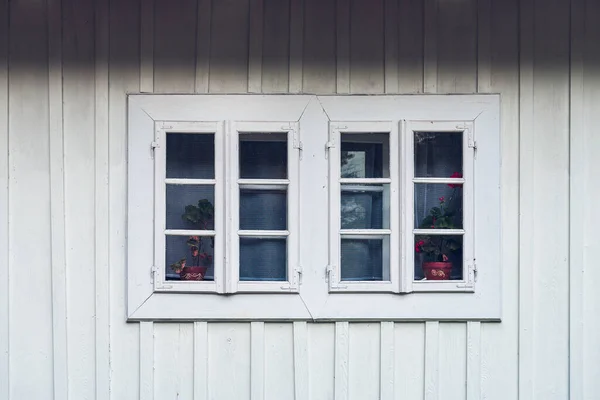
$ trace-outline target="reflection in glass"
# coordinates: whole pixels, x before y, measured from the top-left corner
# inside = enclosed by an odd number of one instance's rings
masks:
[[[215,179],[215,157],[214,134],[173,133],[167,133],[166,162],[166,178],[209,179]]]
[[[240,266],[239,275],[240,281],[287,281],[287,243],[285,238],[262,238],[240,237]]]
[[[239,176],[243,179],[287,179],[287,133],[241,133],[239,146]]]
[[[341,136],[341,178],[389,178],[389,135],[386,133],[343,133]]]
[[[196,278],[187,280],[199,280],[210,281],[214,280],[214,237],[192,236],[176,236],[166,235],[166,272],[166,280],[182,280],[183,276],[189,271],[183,268],[193,267],[202,273],[201,279]],[[203,267],[199,269],[196,267]],[[195,273],[198,271],[191,271]]]
[[[166,229],[214,230],[214,186],[210,185],[178,185],[166,184]]]
[[[414,140],[415,168],[415,177],[432,177],[443,178],[450,177],[454,174],[458,174],[462,176],[463,138],[463,132],[415,132]]]
[[[341,229],[389,229],[389,184],[371,184],[365,185],[341,184]]]
[[[417,235],[415,238],[415,280],[423,280],[424,278],[428,280],[463,280],[463,236],[459,235]]]
[[[264,190],[269,187],[263,187],[259,190],[253,189],[240,189],[240,230],[287,230],[287,194],[286,190],[273,189]]]
[[[389,235],[384,238],[363,239],[347,238],[342,237],[341,242],[341,281],[387,281],[390,279],[389,274]]]
[[[462,184],[424,184],[416,183],[414,186],[414,210],[415,216],[414,227],[420,229],[463,229],[463,211]]]

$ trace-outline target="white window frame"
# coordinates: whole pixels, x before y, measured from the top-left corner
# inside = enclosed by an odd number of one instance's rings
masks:
[[[130,95],[128,106],[128,229],[127,316],[129,320],[408,320],[476,320],[497,321],[501,319],[500,173],[501,169],[499,107],[499,95],[390,95],[368,96],[262,95]],[[171,282],[158,282],[154,279],[157,254],[155,221],[156,183],[154,149],[160,149],[160,134],[175,123],[182,127],[223,130],[223,196],[238,195],[237,151],[228,151],[238,140],[238,131],[288,131],[288,147],[299,159],[297,168],[289,163],[296,157],[287,157],[290,186],[296,173],[298,177],[296,188],[288,187],[288,245],[296,249],[288,250],[288,282],[239,284],[231,271],[238,245],[231,243],[236,224],[231,217],[234,202],[230,201],[222,222],[229,242],[224,242],[223,279],[217,279],[217,263],[215,259],[215,283],[192,283],[194,291],[167,289]],[[390,166],[390,200],[400,206],[390,208],[391,258],[390,281],[382,285],[371,282],[340,282],[335,243],[339,242],[339,180],[331,167],[336,149],[336,135],[344,131],[343,126],[366,132],[381,131],[390,132],[390,153],[399,148],[398,165]],[[472,170],[468,159],[463,165],[463,187],[464,210],[472,200],[473,218],[464,220],[465,236],[472,225],[472,236],[465,240],[465,263],[467,268],[464,281],[414,282],[412,194],[413,175],[412,140],[414,130],[424,129],[425,124],[429,131],[465,129],[464,142],[473,155]],[[291,223],[298,226],[297,235],[292,235]],[[220,234],[215,220],[215,236]]]

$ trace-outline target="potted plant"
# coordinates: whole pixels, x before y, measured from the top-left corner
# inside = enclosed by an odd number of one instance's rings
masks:
[[[173,271],[179,274],[181,280],[203,280],[208,268],[212,263],[212,257],[208,252],[204,251],[205,241],[209,239],[211,247],[214,247],[214,237],[189,236],[187,242],[189,253],[188,258],[184,258],[175,263],[170,266]],[[202,230],[206,230],[212,228],[214,224],[214,207],[207,199],[203,199],[198,202],[198,205],[189,205],[185,207],[185,211],[182,215],[182,219],[192,224],[196,227]]]
[[[457,241],[453,236],[445,235],[426,235],[424,236],[418,236],[415,245],[415,252],[423,255],[425,259],[422,264],[423,271],[427,280],[446,280],[450,279],[452,269],[453,265],[450,259],[450,256],[459,252],[462,246],[461,242]],[[458,190],[462,188],[462,184],[448,184],[453,189],[452,194],[448,199],[441,197],[438,199],[439,205],[431,208],[428,214],[423,220],[419,229],[454,229],[458,228],[455,222],[457,214],[457,210],[453,205]],[[450,177],[455,178],[462,177],[461,173],[455,173]]]

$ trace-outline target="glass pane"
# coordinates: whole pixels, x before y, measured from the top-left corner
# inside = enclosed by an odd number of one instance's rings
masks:
[[[285,238],[260,238],[240,237],[240,281],[287,281],[287,247]]]
[[[240,178],[245,179],[287,179],[287,133],[251,133],[240,134],[240,150],[239,154],[240,172]]]
[[[341,178],[389,178],[389,135],[386,133],[345,133],[341,135]]]
[[[454,184],[414,184],[414,208],[415,216],[414,227],[420,229],[463,229],[463,210],[462,185]]]
[[[166,178],[215,179],[215,157],[214,134],[167,133],[166,164]]]
[[[341,281],[387,281],[390,279],[389,274],[389,235],[384,238],[363,239],[347,238],[341,238]]]
[[[199,280],[210,281],[214,280],[214,237],[190,236],[166,236],[166,280]]]
[[[363,185],[341,184],[341,229],[389,229],[389,192],[390,184],[375,184]]]
[[[166,187],[166,229],[214,230],[214,186],[210,185],[174,185],[168,184]]]
[[[246,189],[242,188],[240,191],[240,230],[287,230],[287,190],[275,189],[268,190]]]
[[[452,177],[462,177],[462,162],[463,152],[462,148],[463,132],[415,132],[414,142],[415,162],[415,177],[435,177],[439,178]]]
[[[463,280],[463,236],[445,235],[440,235],[420,236],[415,236],[415,280]]]

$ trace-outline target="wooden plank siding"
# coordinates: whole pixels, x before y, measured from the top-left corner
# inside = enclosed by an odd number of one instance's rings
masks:
[[[600,0],[567,0],[76,0],[21,2],[0,1],[0,399],[32,399],[316,399],[455,399],[590,400],[600,398],[600,270],[593,264],[600,247],[597,239],[600,153]],[[503,319],[501,323],[428,322],[310,323],[236,322],[126,323],[127,134],[126,94],[139,92],[156,93],[501,93]]]

